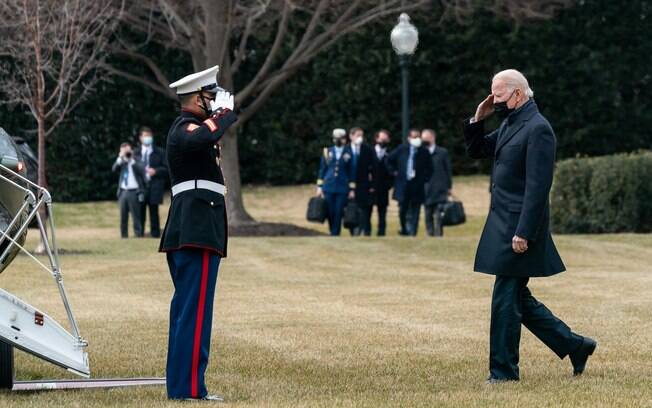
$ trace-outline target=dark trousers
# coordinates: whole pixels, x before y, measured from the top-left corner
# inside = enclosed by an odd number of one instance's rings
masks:
[[[208,250],[190,248],[167,252],[167,259],[174,288],[174,294],[171,302],[170,313],[169,339],[166,372],[167,395],[171,399],[201,398],[207,395],[205,380],[205,372],[208,364],[212,326],[213,304],[220,258],[216,253]]]
[[[366,236],[371,236],[371,213],[372,209],[371,205],[358,203],[359,213],[358,220],[359,218],[359,224],[357,227],[349,229],[352,236],[358,236],[363,234]]]
[[[399,218],[401,230],[399,234],[403,235],[416,236],[418,231],[419,218],[420,214],[421,203],[409,199],[399,203]]]
[[[325,191],[324,196],[328,205],[328,221],[330,233],[331,236],[336,236],[340,235],[341,229],[342,219],[344,208],[347,202],[347,193],[326,193]]]
[[[141,211],[141,204],[139,201],[139,196],[138,191],[134,189],[135,190],[121,190],[119,194],[118,200],[120,211],[120,230],[122,238],[128,238],[128,224],[129,214],[131,213],[133,224],[134,233],[136,237],[142,237],[143,235]]]
[[[425,204],[425,221],[427,232],[429,236],[443,236],[443,226],[441,222],[442,218],[441,215],[441,211],[443,203],[436,203],[432,204]]]
[[[145,202],[141,206],[141,229],[144,233],[147,214],[145,213],[149,212],[150,226],[150,231],[151,237],[160,237],[160,226],[159,209],[159,205]]]
[[[386,232],[386,220],[387,208],[387,204],[376,204],[376,206],[378,218],[377,235],[380,236],[385,236]]]
[[[521,323],[555,353],[561,359],[577,349],[582,343],[582,337],[572,332],[566,324],[556,317],[552,313],[546,306],[535,299],[527,287],[528,278],[523,278],[503,276],[496,276],[492,299],[490,335],[490,374],[492,378],[519,380],[519,348],[521,329]]]

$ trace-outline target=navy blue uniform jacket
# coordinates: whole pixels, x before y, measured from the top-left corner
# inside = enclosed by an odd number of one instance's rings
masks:
[[[534,101],[530,100],[504,120],[498,129],[485,135],[483,120],[472,124],[467,120],[463,126],[468,155],[473,158],[495,158],[491,190],[491,206],[477,250],[474,271],[497,275],[524,277],[550,276],[564,271],[565,267],[553,242],[549,228],[549,193],[552,185],[555,161],[556,139],[552,128],[546,119],[540,114]],[[527,239],[529,249],[523,254],[516,254],[511,247],[514,235]]]
[[[187,111],[182,111],[169,130],[166,150],[170,176],[172,186],[185,181],[201,179],[224,184],[224,179],[218,163],[219,148],[217,143],[231,124],[237,120],[236,114],[228,109],[220,114],[204,120]],[[196,189],[183,192],[173,197],[159,249],[162,253],[183,248],[199,248],[212,250],[225,258],[227,253],[227,221],[224,195],[205,189]]]
[[[328,148],[324,147],[321,158],[317,184],[326,193],[334,193],[345,194],[356,188],[354,171],[352,160],[352,150],[347,144],[343,149],[342,153],[339,159],[336,158],[335,146]]]

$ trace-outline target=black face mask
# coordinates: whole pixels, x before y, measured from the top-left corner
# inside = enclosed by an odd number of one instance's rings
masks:
[[[211,116],[212,115],[212,111],[210,108],[210,102],[207,106],[207,104],[203,95],[200,95],[200,98],[202,106],[201,107],[205,114],[205,115],[207,118]]]
[[[388,142],[378,142],[377,144],[382,148],[386,148],[389,144]]]
[[[515,111],[515,108],[510,108],[507,106],[507,102],[513,97],[515,90],[514,90],[508,99],[502,102],[495,103],[493,104],[495,113],[503,119],[510,115],[511,113]]]
[[[344,144],[343,139],[339,138],[338,139],[334,139],[333,141],[335,145],[335,146],[340,147]]]

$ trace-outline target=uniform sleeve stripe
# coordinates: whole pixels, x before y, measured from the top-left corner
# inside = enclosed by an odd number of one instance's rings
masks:
[[[211,132],[215,132],[218,128],[217,124],[215,122],[212,118],[208,118],[202,123],[205,123],[209,128]]]
[[[199,125],[192,123],[190,123],[186,128],[186,129],[188,132],[192,132],[200,127],[199,126]]]

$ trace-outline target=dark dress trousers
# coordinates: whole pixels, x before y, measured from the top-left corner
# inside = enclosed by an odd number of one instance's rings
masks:
[[[433,174],[429,181],[425,184],[425,214],[427,234],[431,236],[443,235],[443,229],[440,218],[440,205],[448,201],[448,193],[452,186],[452,169],[450,157],[447,149],[436,145],[434,152],[430,154],[433,167]]]
[[[165,155],[165,150],[156,146],[152,146],[152,151],[144,158],[142,152],[142,147],[135,151],[135,157],[145,166],[153,169],[157,172],[149,180],[146,184],[145,197],[141,210],[142,215],[141,222],[143,231],[145,230],[146,212],[149,211],[150,225],[150,232],[152,237],[160,237],[160,228],[159,205],[163,203],[163,200],[166,189],[166,184],[169,179],[169,175]]]
[[[507,117],[496,131],[485,134],[483,120],[476,123],[464,122],[464,132],[468,154],[473,158],[495,158],[491,192],[491,206],[476,254],[475,271],[496,275],[492,299],[490,337],[490,376],[497,379],[519,379],[519,348],[521,324],[525,325],[528,329],[561,358],[578,349],[582,343],[582,337],[576,334],[541,303],[534,298],[527,286],[530,277],[547,276],[562,272],[565,268],[553,243],[549,229],[549,193],[553,178],[555,158],[556,138],[548,121],[540,114],[534,101],[530,100]],[[527,239],[529,249],[523,254],[516,254],[511,247],[514,235]]]
[[[374,154],[376,158],[376,167],[374,175],[374,205],[376,206],[378,217],[378,223],[377,236],[384,236],[386,233],[386,219],[387,209],[389,202],[389,190],[393,187],[394,179],[387,167],[387,160],[388,156],[387,152],[381,159],[374,149]]]
[[[166,252],[169,269],[174,286],[174,292],[170,309],[169,340],[166,373],[167,396],[172,399],[203,398],[208,394],[203,376],[208,365],[213,311],[213,301],[220,260],[227,255],[227,222],[224,195],[205,189],[191,189],[175,195],[172,200],[168,217],[159,248],[160,252]],[[167,161],[172,185],[193,180],[205,180],[224,185],[224,179],[217,161],[220,149],[216,144],[228,128],[238,118],[232,111],[226,110],[220,114],[204,120],[187,111],[183,111],[170,128],[167,141]]]
[[[357,155],[353,153],[354,180],[356,184],[355,191],[355,200],[358,205],[360,213],[358,226],[354,228],[350,229],[352,235],[359,235],[363,234],[368,237],[371,233],[371,212],[373,201],[374,174],[376,169],[376,155],[372,148],[366,144],[361,144]],[[354,151],[352,146],[352,153]]]
[[[129,163],[127,161],[113,162],[112,171],[120,175],[117,190],[117,196],[120,212],[120,229],[122,238],[128,238],[128,222],[129,214],[131,214],[134,232],[135,237],[142,237],[144,232],[142,225],[142,203],[145,191],[145,172],[144,167],[140,161],[134,158],[131,168],[138,187],[134,189],[122,189],[122,178],[128,170]]]
[[[393,151],[387,159],[387,166],[389,170],[395,177],[393,196],[394,200],[398,201],[399,207],[399,216],[401,227],[400,235],[409,235],[413,236],[417,235],[420,209],[425,199],[424,185],[429,181],[432,174],[432,162],[428,150],[423,146],[416,148],[408,144],[402,144]],[[412,148],[414,155],[412,163],[415,175],[412,179],[408,179],[408,164]]]

